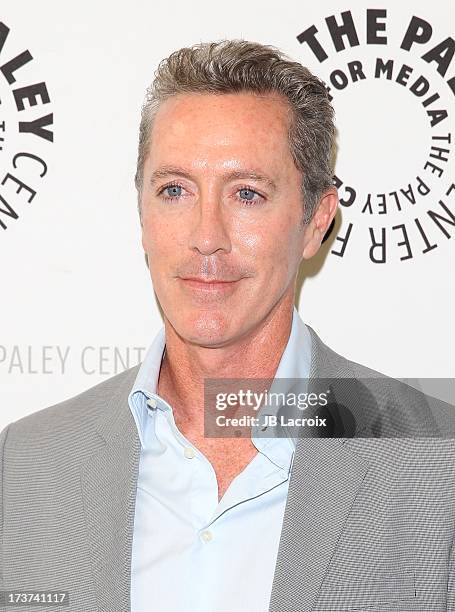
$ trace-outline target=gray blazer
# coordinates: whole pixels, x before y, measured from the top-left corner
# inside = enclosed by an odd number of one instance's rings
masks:
[[[310,327],[313,343],[311,375],[312,385],[321,376],[355,381],[342,403],[356,419],[356,437],[300,438],[296,447],[273,585],[269,612],[339,612],[346,611],[455,612],[455,430],[452,413],[441,402],[430,410],[419,392],[383,390],[377,373],[343,358],[327,347]],[[0,434],[1,589],[69,590],[70,604],[65,609],[71,612],[126,612],[130,610],[130,580],[133,527],[140,444],[127,399],[137,373],[138,365],[66,401],[13,422]],[[56,611],[56,607],[28,605],[12,609]],[[443,431],[445,439],[432,434],[422,438],[419,431]]]

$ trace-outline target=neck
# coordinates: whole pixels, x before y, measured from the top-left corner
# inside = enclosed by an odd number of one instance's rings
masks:
[[[289,338],[292,322],[294,300],[292,295],[276,305],[269,314],[246,335],[234,343],[218,348],[208,348],[189,343],[178,335],[167,319],[165,319],[166,349],[161,367],[157,391],[173,408],[178,427],[186,431],[199,432],[203,431],[204,378],[273,378]]]

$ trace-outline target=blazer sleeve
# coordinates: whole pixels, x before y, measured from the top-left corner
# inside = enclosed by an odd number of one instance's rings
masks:
[[[3,588],[3,522],[4,510],[3,487],[3,476],[5,467],[4,462],[4,450],[8,433],[9,425],[0,432],[0,587]]]
[[[452,541],[452,545],[450,550],[448,571],[447,600],[447,612],[455,612],[455,535]]]

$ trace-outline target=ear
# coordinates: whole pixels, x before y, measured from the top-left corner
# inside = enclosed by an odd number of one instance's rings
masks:
[[[148,269],[149,267],[148,258],[146,244],[144,228],[142,227],[141,239],[142,249],[143,247],[145,262]]]
[[[146,246],[146,242],[144,228],[142,227],[141,237],[141,241],[142,247],[144,251],[145,254],[147,250]]]
[[[333,186],[326,190],[320,199],[310,222],[307,226],[305,230],[304,246],[302,254],[303,259],[309,259],[315,255],[319,249],[323,239],[337,211],[339,199],[337,189]]]

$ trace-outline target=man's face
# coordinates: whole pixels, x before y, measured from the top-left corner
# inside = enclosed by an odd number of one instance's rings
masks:
[[[293,296],[295,278],[302,256],[305,232],[302,227],[303,211],[301,189],[302,176],[291,156],[287,132],[289,118],[286,104],[277,96],[241,93],[220,95],[204,94],[186,94],[170,98],[159,107],[153,126],[148,155],[144,165],[142,199],[142,244],[147,255],[154,288],[166,318],[183,339],[201,346],[216,347],[234,343],[261,323],[280,301]]]

